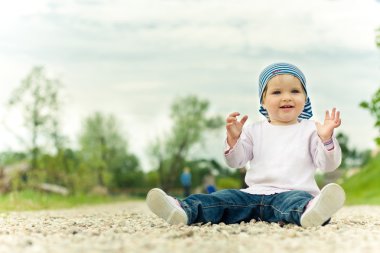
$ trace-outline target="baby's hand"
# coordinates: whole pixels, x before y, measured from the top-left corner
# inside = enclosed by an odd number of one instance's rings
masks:
[[[334,129],[335,128],[339,127],[341,125],[340,112],[335,110],[337,109],[333,107],[331,114],[331,116],[328,110],[326,112],[324,121],[323,126],[320,122],[316,122],[317,132],[319,136],[323,142],[327,141],[332,137]]]
[[[241,134],[243,126],[249,117],[246,115],[239,121],[237,120],[237,116],[241,115],[240,114],[239,112],[232,112],[226,119],[227,138],[227,142],[230,147],[232,147],[235,145]]]

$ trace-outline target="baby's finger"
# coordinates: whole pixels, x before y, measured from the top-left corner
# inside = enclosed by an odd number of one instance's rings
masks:
[[[335,119],[335,122],[340,121],[340,111],[337,111]]]
[[[341,124],[341,119],[337,120],[339,121],[335,121],[335,128],[339,127]]]
[[[329,112],[327,109],[325,112],[325,120],[331,119],[330,118]]]
[[[234,112],[228,115],[230,117],[236,117],[240,115],[240,113],[238,112]]]
[[[226,120],[227,124],[228,123],[236,122],[237,120],[237,118],[235,117],[228,117]]]
[[[241,124],[244,125],[248,118],[248,117],[246,114],[240,121]]]
[[[331,119],[334,120],[335,120],[336,113],[336,109],[335,106],[332,110],[331,115]]]
[[[228,123],[230,118],[235,118],[241,114],[238,112],[232,112],[234,113],[229,114],[226,119],[226,123],[227,121]]]

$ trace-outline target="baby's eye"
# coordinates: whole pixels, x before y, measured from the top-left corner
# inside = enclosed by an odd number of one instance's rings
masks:
[[[273,91],[272,94],[277,95],[277,94],[281,94],[281,92],[279,91]]]
[[[296,89],[295,89],[290,92],[294,93],[300,93],[300,91]]]

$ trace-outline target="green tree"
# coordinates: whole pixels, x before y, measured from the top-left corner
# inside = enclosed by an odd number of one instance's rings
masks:
[[[26,154],[22,152],[18,152],[6,151],[0,153],[0,167],[1,167],[23,161],[26,159]]]
[[[38,163],[37,163],[41,147],[55,146],[57,150],[62,146],[63,137],[60,133],[59,126],[59,112],[62,104],[61,97],[61,83],[55,79],[51,79],[47,77],[43,67],[34,67],[24,80],[20,83],[22,84],[14,90],[8,102],[10,108],[19,107],[23,113],[23,117],[24,125],[28,133],[27,140],[19,136],[18,137],[27,147],[31,155],[31,166],[33,170],[38,167]]]
[[[348,146],[349,138],[347,135],[341,132],[339,132],[336,137],[338,141],[341,148],[342,154],[342,161],[340,167],[341,168],[347,168],[347,160],[349,156],[351,156],[352,151],[350,150]]]
[[[354,167],[360,167],[367,163],[369,159],[370,155],[370,150],[367,150],[359,151],[355,148],[350,148],[349,145],[349,137],[345,134],[341,132],[339,132],[336,136],[342,151],[342,161],[340,167],[340,168],[344,169],[348,169]]]
[[[127,152],[127,142],[121,133],[118,121],[116,119],[113,115],[105,115],[99,112],[97,112],[84,121],[83,129],[80,135],[79,140],[81,150],[82,158],[84,165],[94,177],[92,178],[95,184],[102,186],[127,186],[126,183],[131,183],[130,176],[138,171],[139,162],[137,158]],[[92,180],[90,175],[86,180]]]
[[[209,108],[209,102],[206,100],[202,100],[195,96],[186,96],[188,97],[179,98],[175,100],[171,107],[171,117],[173,125],[169,132],[165,135],[163,139],[157,138],[150,147],[150,153],[154,158],[157,164],[159,177],[159,182],[162,187],[167,190],[173,187],[178,180],[179,175],[189,154],[190,149],[196,144],[202,141],[205,133],[208,130],[220,128],[223,124],[223,120],[220,116],[210,117],[207,116],[207,112]]]
[[[39,171],[38,176],[39,181],[41,181],[53,184],[57,184],[68,188],[71,192],[75,192],[80,190],[81,186],[77,182],[78,178],[82,179],[85,174],[81,174],[79,168],[81,160],[80,159],[80,154],[78,151],[74,151],[68,148],[62,149],[58,153],[54,154],[45,153],[41,154],[39,159],[39,163],[42,169]]]
[[[372,97],[370,101],[362,101],[359,106],[369,111],[371,115],[373,115],[375,118],[375,122],[374,126],[379,129],[379,136],[375,138],[375,142],[380,146],[380,88],[379,88]]]
[[[379,88],[372,97],[370,101],[362,101],[359,106],[369,111],[371,115],[375,116],[375,122],[374,126],[379,129],[379,136],[375,138],[375,141],[378,146],[380,146],[380,88]],[[376,32],[376,37],[375,41],[378,48],[379,47],[380,49],[380,28],[378,28]]]

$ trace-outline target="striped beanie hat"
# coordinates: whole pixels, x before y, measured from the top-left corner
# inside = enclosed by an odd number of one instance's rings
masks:
[[[306,79],[303,73],[295,66],[291,64],[287,63],[276,63],[270,65],[263,70],[260,75],[259,80],[259,88],[260,104],[262,105],[263,93],[267,84],[270,79],[277,75],[285,74],[289,74],[297,77],[300,81],[303,87],[306,94],[306,102],[303,111],[298,118],[304,119],[308,119],[313,116],[310,99],[308,96],[306,86]],[[265,108],[261,105],[259,110],[261,114],[268,118],[268,113]]]

